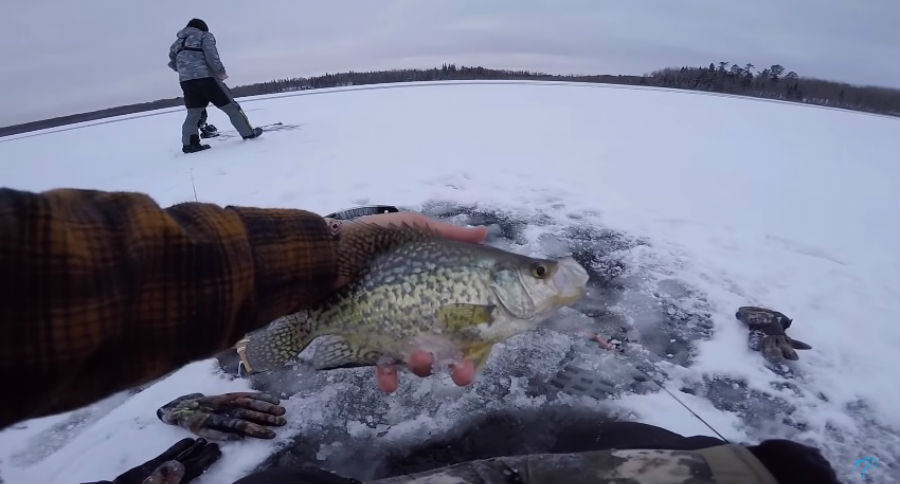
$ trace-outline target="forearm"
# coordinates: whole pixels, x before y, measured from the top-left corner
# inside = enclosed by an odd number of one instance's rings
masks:
[[[201,45],[208,65],[216,76],[223,76],[226,72],[225,68],[220,58],[217,48],[215,38],[210,34],[204,36]]]
[[[232,345],[247,332],[323,298],[333,287],[336,271],[333,241],[323,218],[299,210],[269,210],[190,203],[161,209],[148,197],[139,194],[70,190],[59,190],[37,194],[0,189],[0,353],[0,378],[13,389],[3,401],[0,428],[21,419],[72,409],[149,380]]]

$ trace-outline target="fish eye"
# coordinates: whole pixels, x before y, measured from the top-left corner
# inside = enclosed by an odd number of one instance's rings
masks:
[[[541,263],[537,263],[532,266],[532,275],[537,278],[542,279],[547,276],[547,267]]]

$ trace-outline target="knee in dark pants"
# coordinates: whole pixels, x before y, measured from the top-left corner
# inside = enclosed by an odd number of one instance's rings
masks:
[[[244,113],[239,103],[235,101],[231,101],[231,102],[219,107],[220,109],[228,114],[237,113]]]
[[[824,458],[819,449],[788,440],[780,439],[765,440],[758,445],[747,447],[766,467],[772,474],[778,482],[813,482],[826,484],[839,483],[836,473],[828,460]]]

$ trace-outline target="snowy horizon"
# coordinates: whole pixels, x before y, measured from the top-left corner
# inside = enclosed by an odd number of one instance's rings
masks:
[[[745,92],[732,92],[727,90],[693,88],[684,86],[674,86],[668,87],[656,85],[650,87],[696,91],[710,94],[754,98],[768,100],[798,102],[827,107],[832,107],[874,114],[884,114],[895,116],[894,112],[888,113],[881,111],[871,111],[872,106],[884,110],[884,105],[855,106],[853,107],[839,106],[837,97],[829,97],[813,102],[787,98],[779,98],[775,95],[785,96],[783,92],[775,90],[768,92],[764,95],[754,94],[752,90]],[[422,71],[450,66],[461,68],[483,68],[489,71],[528,72],[533,75],[566,76],[584,75],[589,76],[618,76],[624,74],[612,73],[560,73],[535,70],[494,68],[487,66],[472,66],[458,65],[451,62],[439,65],[410,68],[389,68],[366,71],[352,69],[336,72],[324,73],[320,75],[328,75],[382,73],[411,70]],[[33,120],[6,126],[0,124],[0,129],[50,121],[61,117],[85,115],[145,103],[153,103],[174,98],[147,99],[133,103],[102,107],[89,111],[63,114],[58,116]],[[634,76],[647,76],[654,71],[666,69],[679,69],[683,67],[691,69],[706,68],[707,64],[696,66],[666,66]],[[741,64],[735,63],[734,65],[742,68],[742,72],[750,72],[754,77],[764,71],[768,72],[770,66],[762,65],[746,71]],[[292,81],[299,79],[312,79],[316,77],[289,76],[281,78],[259,81],[255,84],[287,80]],[[800,76],[800,81],[822,81],[833,83],[837,86],[837,81]],[[237,97],[238,100],[255,97],[281,94],[279,91],[271,93]],[[363,86],[385,84],[394,84],[381,81],[350,85]],[[882,89],[886,86],[864,85],[850,85],[856,88],[877,88]],[[544,82],[587,82],[563,79],[541,81]],[[121,115],[113,115],[104,112],[98,119],[114,118]],[[68,121],[57,126],[71,125],[92,120],[83,121]],[[421,82],[447,82],[453,79],[440,79],[433,81],[418,81]],[[137,113],[148,113],[158,109],[137,110]],[[622,84],[614,82],[609,84],[632,86],[639,85],[630,83]],[[22,132],[37,131],[49,128],[33,128]],[[231,86],[232,89],[242,87],[251,86],[256,84]],[[725,71],[729,71],[728,67],[732,63],[725,63]],[[328,89],[328,87],[316,87],[315,89]],[[286,92],[296,91],[300,89],[294,88]],[[604,84],[606,82],[594,82],[589,83]],[[898,90],[892,86],[887,88]],[[478,80],[491,80],[489,79],[474,79]]]
[[[473,386],[457,389],[446,376],[422,379],[401,375],[400,389],[389,397],[379,393],[369,368],[314,372],[301,364],[280,374],[288,422],[273,441],[224,442],[223,457],[195,482],[233,482],[287,448],[327,469],[362,479],[370,478],[385,449],[409,449],[487,412],[575,411],[654,424],[684,435],[711,435],[710,430],[659,389],[634,378],[634,367],[647,367],[665,386],[731,441],[755,443],[765,439],[786,438],[819,447],[845,483],[900,481],[900,223],[900,135],[898,118],[794,103],[666,89],[556,82],[440,82],[324,89],[240,100],[253,125],[283,124],[251,142],[235,136],[223,112],[211,107],[208,115],[224,135],[209,141],[213,149],[186,156],[179,151],[183,108],[173,108],[0,138],[0,178],[7,187],[38,191],[62,186],[149,193],[162,207],[194,199],[224,205],[300,208],[322,214],[363,204],[392,204],[460,224],[488,224],[491,244],[528,255],[553,256],[571,253],[589,266],[593,284],[586,300],[560,313],[548,327],[498,344]],[[0,477],[5,482],[79,482],[112,478],[191,434],[158,421],[154,410],[173,398],[190,392],[219,393],[251,389],[251,381],[231,378],[207,358],[188,365],[137,391],[122,392],[80,410],[19,423],[0,432]],[[794,318],[788,334],[813,346],[793,362],[773,366],[747,347],[747,332],[733,314],[742,305],[765,305]],[[628,340],[629,357],[607,352],[576,333],[583,328]],[[876,456],[880,465],[861,479],[853,461]],[[591,382],[586,392],[565,384],[572,374]]]

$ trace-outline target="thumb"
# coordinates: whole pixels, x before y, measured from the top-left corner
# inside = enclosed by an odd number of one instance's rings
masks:
[[[783,358],[790,360],[798,360],[799,358],[797,353],[791,346],[787,341],[783,341],[780,345],[782,352]]]
[[[141,484],[181,484],[185,473],[185,467],[179,462],[174,460],[170,460],[157,467]]]

